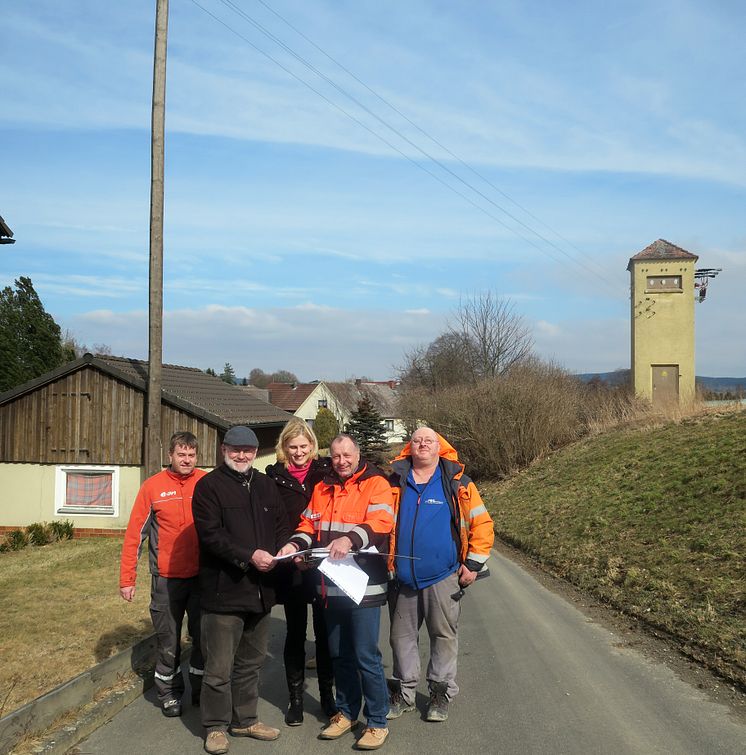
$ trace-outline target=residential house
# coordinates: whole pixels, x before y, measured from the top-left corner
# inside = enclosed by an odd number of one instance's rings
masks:
[[[403,442],[407,436],[407,430],[398,412],[397,401],[396,381],[366,381],[358,379],[351,382],[330,382],[326,383],[327,388],[334,398],[335,412],[341,428],[346,428],[349,423],[351,416],[357,409],[359,402],[364,396],[368,396],[384,422],[387,442],[391,444]]]
[[[267,390],[269,395],[268,399],[272,404],[305,420],[312,426],[320,408],[328,408],[337,419],[341,431],[345,431],[360,401],[365,395],[369,397],[385,423],[386,439],[389,444],[403,442],[407,434],[403,422],[398,416],[397,406],[396,381],[386,381],[380,382],[357,380],[351,382],[337,382],[315,381],[308,383],[270,383],[266,389],[258,389],[245,385],[242,390],[251,391]]]
[[[148,363],[127,358],[88,355],[0,395],[0,530],[61,518],[70,519],[78,530],[119,531],[126,527],[134,498],[145,476],[144,459],[147,377]],[[175,431],[193,431],[200,444],[199,466],[210,469],[221,462],[219,447],[226,430],[234,424],[247,424],[255,430],[260,444],[256,465],[259,470],[274,459],[274,445],[290,414],[195,368],[163,364],[161,409],[162,463],[168,464],[168,440]]]
[[[339,420],[344,414],[344,410],[326,384],[320,380],[308,383],[285,383],[273,382],[266,387],[269,392],[269,401],[274,405],[303,419],[312,426],[320,408],[328,408]]]

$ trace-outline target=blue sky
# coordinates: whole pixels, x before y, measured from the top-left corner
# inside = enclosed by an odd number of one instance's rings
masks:
[[[171,0],[168,60],[164,290],[164,362],[219,369],[229,360],[240,376],[253,368],[293,370],[301,379],[392,376],[405,351],[436,337],[461,297],[488,290],[511,299],[533,332],[537,353],[579,373],[629,366],[628,259],[659,237],[700,255],[699,266],[724,268],[697,312],[697,374],[746,376],[744,284],[746,275],[746,52],[742,43],[746,6],[737,1],[516,2],[204,0]],[[154,0],[115,3],[39,0],[2,4],[0,144],[0,210],[18,242],[0,249],[0,286],[28,274],[54,318],[82,343],[107,343],[115,354],[147,358],[149,178]],[[249,17],[324,75],[318,76],[249,22]]]

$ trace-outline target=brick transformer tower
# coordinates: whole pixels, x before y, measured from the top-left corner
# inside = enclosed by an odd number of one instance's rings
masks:
[[[685,405],[693,400],[695,393],[694,268],[698,256],[664,240],[659,239],[631,258],[627,268],[631,275],[631,362],[633,385],[636,395],[649,400],[656,406],[674,403]]]

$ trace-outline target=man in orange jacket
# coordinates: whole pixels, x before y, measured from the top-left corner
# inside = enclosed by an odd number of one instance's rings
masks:
[[[456,681],[458,645],[458,623],[462,591],[476,579],[485,566],[494,540],[493,523],[473,482],[467,477],[454,449],[444,438],[428,427],[421,427],[413,433],[411,440],[392,464],[392,483],[398,498],[397,520],[392,541],[390,566],[395,570],[396,577],[390,600],[390,642],[393,654],[393,678],[390,682],[389,719],[397,718],[405,712],[414,710],[415,694],[420,674],[418,643],[419,630],[424,620],[430,639],[430,659],[427,670],[430,699],[426,715],[427,721],[443,721],[447,719],[449,702],[459,691]]]
[[[145,538],[149,540],[149,563],[151,575],[151,595],[150,612],[157,639],[157,659],[155,671],[155,685],[163,714],[168,717],[181,716],[181,698],[185,687],[180,668],[181,632],[185,611],[188,617],[188,630],[193,643],[189,671],[193,705],[199,705],[203,666],[200,644],[200,614],[197,576],[199,569],[199,548],[192,512],[192,498],[196,482],[207,473],[196,468],[198,448],[197,438],[191,432],[178,432],[171,437],[169,448],[169,467],[145,480],[134,503],[125,536],[120,562],[120,596],[129,603],[134,598],[137,565]]]
[[[307,508],[301,516],[297,530],[278,555],[290,554],[311,547],[328,548],[330,560],[342,559],[355,552],[354,559],[368,577],[364,595],[358,604],[336,586],[325,581],[318,583],[319,596],[323,601],[331,656],[335,680],[337,713],[319,735],[320,739],[337,739],[357,726],[357,718],[362,708],[368,722],[356,745],[356,749],[371,750],[381,748],[388,736],[387,720],[388,694],[379,645],[380,607],[386,602],[388,575],[384,556],[363,554],[358,551],[374,546],[382,555],[388,551],[389,535],[394,523],[393,497],[391,488],[384,474],[361,457],[359,445],[351,436],[342,433],[330,443],[332,472],[316,485]]]

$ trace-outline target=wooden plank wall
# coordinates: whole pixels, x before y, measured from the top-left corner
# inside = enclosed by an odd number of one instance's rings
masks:
[[[168,457],[168,449],[171,436],[176,432],[192,432],[197,438],[199,444],[198,465],[210,467],[216,465],[218,442],[217,428],[183,411],[162,403],[161,410],[162,463],[166,466],[169,462]]]
[[[142,392],[92,367],[85,367],[0,407],[0,462],[142,465],[143,453],[145,399]],[[217,460],[218,438],[217,428],[181,410],[162,404],[161,416],[163,445],[162,462],[167,466],[169,438],[176,431],[190,431],[197,436],[200,448],[198,464],[202,466],[214,466]]]
[[[91,367],[84,367],[0,407],[0,461],[11,462],[138,465],[142,463],[142,451],[144,396],[127,384],[114,379]]]

